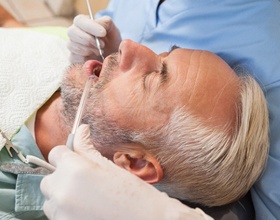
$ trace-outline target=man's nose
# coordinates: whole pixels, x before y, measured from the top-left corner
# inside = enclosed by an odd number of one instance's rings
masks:
[[[137,43],[130,40],[126,40],[122,41],[119,47],[119,67],[124,71],[126,71],[135,67],[137,67],[141,68],[141,70],[145,72],[150,71],[148,72],[154,71],[158,68],[159,58],[153,51],[142,45]]]

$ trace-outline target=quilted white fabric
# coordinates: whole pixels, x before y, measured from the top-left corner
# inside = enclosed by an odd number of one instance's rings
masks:
[[[60,84],[62,76],[69,64],[68,59],[69,53],[66,47],[66,42],[58,37],[33,31],[26,29],[6,29],[0,28],[0,129],[5,133],[7,137],[11,138],[32,114],[41,107],[58,88]],[[0,151],[3,147],[5,142],[0,135]]]

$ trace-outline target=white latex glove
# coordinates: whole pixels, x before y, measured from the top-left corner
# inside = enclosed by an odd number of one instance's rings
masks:
[[[93,147],[89,138],[89,127],[85,125],[81,125],[77,130],[74,142],[74,148],[76,152],[72,152],[65,146],[58,146],[51,151],[49,157],[50,162],[56,167],[56,171],[43,179],[41,183],[41,189],[46,198],[44,206],[44,211],[47,217],[52,220],[102,219],[107,220],[131,219],[140,220],[189,219],[193,219],[197,220],[204,219],[213,219],[205,214],[199,209],[193,209],[184,205],[177,200],[169,198],[166,194],[159,191],[152,186],[126,171],[105,158],[97,151]]]
[[[90,59],[94,59],[102,61],[96,44],[95,36],[99,38],[100,44],[103,51],[103,56],[105,57],[113,52],[117,52],[121,39],[120,33],[118,29],[115,25],[112,20],[109,16],[104,16],[95,20],[91,20],[89,16],[83,15],[79,15],[74,18],[73,24],[68,28],[68,34],[69,40],[67,46],[70,51],[70,63],[82,63]]]

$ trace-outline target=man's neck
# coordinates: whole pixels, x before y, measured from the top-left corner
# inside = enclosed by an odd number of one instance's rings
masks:
[[[35,132],[36,142],[43,156],[47,160],[50,150],[54,147],[58,145],[65,145],[68,134],[67,129],[66,131],[65,125],[61,117],[61,100],[60,93],[56,92],[37,112],[35,124]]]

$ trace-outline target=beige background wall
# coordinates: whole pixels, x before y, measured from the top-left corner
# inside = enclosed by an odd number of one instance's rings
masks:
[[[30,26],[69,26],[72,24],[74,16],[78,14],[89,14],[87,7],[86,0],[0,0],[0,5],[10,12],[15,19],[25,25]],[[90,0],[92,9],[94,14],[98,11],[104,9],[108,5],[109,0]]]
[[[106,8],[107,4],[108,4],[109,0],[90,0],[93,13],[95,14],[96,12],[105,8]],[[88,14],[88,12],[86,4],[86,0],[75,0],[75,7],[77,11],[77,13]]]

